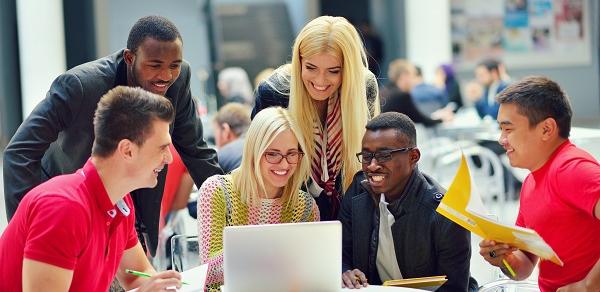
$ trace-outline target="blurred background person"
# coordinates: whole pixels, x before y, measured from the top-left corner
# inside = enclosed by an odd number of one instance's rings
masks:
[[[459,83],[456,77],[454,69],[451,64],[442,64],[436,69],[435,74],[434,84],[440,88],[444,90],[449,104],[453,103],[454,112],[458,111],[463,105],[462,96]]]
[[[411,91],[411,96],[415,103],[422,113],[430,115],[434,112],[443,108],[447,105],[448,101],[446,94],[441,89],[437,87],[432,84],[426,83],[422,75],[422,71],[419,66],[415,66],[415,73],[413,85]]]
[[[505,64],[501,60],[497,60],[498,62],[498,72],[499,70],[500,77],[504,82],[509,84],[511,83],[513,79],[512,78],[508,73]]]
[[[421,112],[411,96],[411,91],[414,85],[415,81],[416,70],[415,66],[406,60],[402,59],[396,59],[389,64],[388,69],[389,82],[383,86],[381,93],[381,112],[397,112],[406,114],[412,120],[427,127],[430,127],[443,122],[442,118],[432,118],[428,115]]]
[[[506,88],[508,83],[503,80],[499,68],[499,62],[495,60],[489,59],[483,61],[476,66],[475,71],[475,75],[477,82],[483,87],[483,94],[480,96],[472,96],[475,107],[479,115],[482,119],[488,115],[494,121],[497,117],[499,106],[495,99],[496,95]]]
[[[249,105],[252,105],[253,101],[253,88],[247,73],[242,67],[229,67],[219,71],[217,85],[219,92],[223,98],[225,103],[232,102],[236,102]]]
[[[213,119],[213,126],[219,164],[225,173],[229,173],[240,165],[242,157],[242,151],[246,132],[250,124],[250,113],[251,109],[246,105],[239,103],[233,102],[225,105],[216,113]]]

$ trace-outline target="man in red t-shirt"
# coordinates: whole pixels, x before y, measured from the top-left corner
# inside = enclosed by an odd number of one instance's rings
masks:
[[[171,161],[169,125],[173,120],[174,110],[170,101],[163,97],[138,88],[118,86],[102,97],[95,112],[94,125],[95,138],[91,157],[81,169],[72,174],[58,176],[38,186],[26,194],[0,240],[0,291],[107,291],[115,275],[123,287],[129,290],[138,287],[138,291],[157,291],[176,286],[181,287],[180,276],[176,271],[156,272],[147,259],[136,235],[134,207],[129,192],[141,188],[153,188],[157,183],[158,173]],[[125,273],[126,268],[154,275],[150,278],[142,278]]]
[[[527,169],[531,171],[522,186],[519,213],[515,224],[535,230],[554,250],[564,263],[562,267],[549,261],[541,260],[539,268],[539,286],[542,291],[600,291],[600,164],[589,154],[571,143],[568,138],[571,126],[572,111],[567,97],[558,84],[544,77],[528,77],[510,86],[497,96],[500,106],[498,120],[501,130],[501,136],[499,142],[504,148],[512,166]],[[529,277],[538,261],[538,257],[528,252],[517,249],[506,244],[487,240],[480,242],[480,254],[492,265],[500,267],[507,276],[520,281]],[[513,277],[504,265],[503,260],[507,261],[517,275]]]

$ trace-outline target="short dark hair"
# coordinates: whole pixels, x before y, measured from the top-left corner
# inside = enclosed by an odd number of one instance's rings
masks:
[[[130,30],[127,42],[127,48],[134,53],[144,40],[148,37],[161,41],[174,41],[178,39],[183,41],[177,27],[169,20],[161,16],[146,16],[139,19]]]
[[[546,118],[553,118],[557,123],[559,130],[559,135],[563,138],[568,138],[570,134],[572,111],[568,96],[557,83],[543,76],[530,76],[510,85],[497,96],[497,100],[499,104],[514,104],[518,107],[518,112],[528,118],[530,127],[534,127]]]
[[[117,86],[103,96],[98,104],[93,121],[95,138],[92,149],[92,155],[105,158],[112,154],[116,149],[119,142],[124,139],[128,139],[138,145],[142,145],[145,141],[148,135],[152,133],[152,123],[155,119],[171,123],[173,120],[175,111],[170,101],[164,97],[147,91],[140,88],[135,88],[123,86]]]
[[[499,72],[499,61],[492,59],[488,59],[481,61],[478,65],[486,68],[486,70],[491,72],[494,71]]]
[[[409,147],[415,147],[417,142],[416,131],[414,123],[407,115],[401,113],[395,112],[385,112],[375,117],[367,123],[366,128],[368,130],[373,131],[389,129],[395,129],[398,135],[403,135],[407,137],[410,143]]]

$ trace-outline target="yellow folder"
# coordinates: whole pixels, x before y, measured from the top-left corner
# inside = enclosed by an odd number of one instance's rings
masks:
[[[394,280],[389,280],[384,282],[382,286],[406,287],[406,288],[425,289],[433,291],[443,285],[447,280],[446,275],[442,276],[435,276],[427,277],[413,278]]]
[[[507,244],[532,253],[538,256],[542,259],[549,260],[562,267],[563,263],[557,255],[547,243],[534,230],[512,225],[508,225],[497,222],[484,215],[468,209],[469,203],[471,200],[471,179],[469,169],[463,154],[455,177],[447,192],[436,210],[439,213],[468,230],[486,239]]]

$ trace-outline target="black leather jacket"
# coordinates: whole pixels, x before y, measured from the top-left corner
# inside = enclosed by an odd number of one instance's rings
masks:
[[[3,166],[5,203],[9,221],[23,196],[32,188],[54,176],[73,172],[82,167],[90,156],[94,138],[93,123],[93,116],[100,98],[111,89],[119,85],[127,85],[127,72],[122,50],[108,56],[76,67],[57,77],[52,84],[46,96],[20,126],[5,150]],[[196,107],[190,91],[190,70],[188,62],[182,62],[180,76],[168,90],[165,96],[175,105],[176,117],[170,128],[173,143],[197,185],[201,185],[207,177],[222,173],[217,163],[216,152],[207,146],[203,136],[202,124],[196,114]],[[157,244],[160,208],[166,172],[162,170],[156,187],[152,189],[142,189],[132,192],[138,223],[144,223],[143,231],[148,235],[150,251],[153,255]]]
[[[392,226],[392,233],[398,265],[404,278],[446,275],[449,280],[437,291],[466,291],[477,288],[477,283],[471,278],[469,272],[471,252],[470,232],[457,225],[435,211],[445,191],[431,177],[422,174],[416,167],[400,199],[389,204],[388,208],[395,217],[395,222]],[[343,271],[357,268],[365,273],[370,284],[381,284],[376,265],[379,224],[379,195],[372,194],[363,171],[356,173],[352,184],[343,197],[339,218],[343,226]]]

